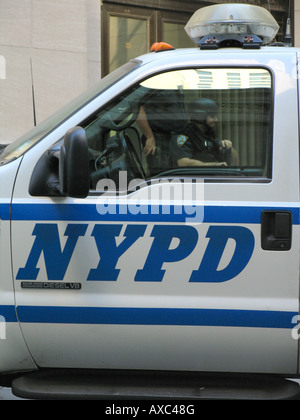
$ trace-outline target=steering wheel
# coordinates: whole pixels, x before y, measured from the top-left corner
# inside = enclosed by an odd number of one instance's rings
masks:
[[[121,132],[116,143],[113,144],[113,146],[117,145],[117,148],[119,145],[120,156],[114,160],[111,164],[105,167],[95,171],[91,172],[91,181],[93,186],[96,186],[97,182],[101,179],[105,178],[112,179],[117,183],[118,174],[122,171],[126,171],[129,174],[128,179],[146,179],[146,173],[144,169],[141,161],[129,137],[125,132]],[[105,149],[109,151],[109,148]]]

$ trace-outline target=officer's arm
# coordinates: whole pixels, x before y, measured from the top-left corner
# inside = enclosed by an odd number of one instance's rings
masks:
[[[177,160],[177,163],[179,167],[194,166],[227,166],[226,162],[202,162],[202,161],[189,158],[185,158],[187,157]]]
[[[155,153],[156,145],[155,138],[151,128],[149,124],[144,106],[140,106],[140,112],[137,121],[137,123],[139,127],[145,136],[146,138],[145,146],[144,151],[145,155],[147,156],[151,154],[153,155]]]

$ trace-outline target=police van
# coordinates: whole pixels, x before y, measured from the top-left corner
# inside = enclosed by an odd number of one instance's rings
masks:
[[[101,80],[98,84],[31,131],[3,149],[0,155],[0,261],[1,265],[0,322],[0,360],[1,384],[9,384],[16,395],[27,398],[104,398],[157,397],[164,398],[263,397],[298,397],[298,384],[280,378],[300,378],[299,351],[299,235],[300,215],[299,178],[299,50],[275,42],[278,25],[267,9],[237,3],[211,6],[198,10],[187,24],[186,31],[197,45],[192,49],[176,49],[165,43],[156,43],[150,53],[131,61]]]

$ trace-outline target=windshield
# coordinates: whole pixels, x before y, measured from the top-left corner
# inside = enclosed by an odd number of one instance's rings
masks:
[[[22,136],[14,142],[6,147],[2,152],[0,150],[0,166],[18,158],[27,151],[35,144],[52,131],[73,114],[87,103],[104,91],[138,66],[141,63],[135,59],[122,66],[102,79],[98,83],[78,97],[41,123]]]

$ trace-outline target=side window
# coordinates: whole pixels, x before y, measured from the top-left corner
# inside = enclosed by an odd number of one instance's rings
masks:
[[[272,79],[269,72],[262,68],[206,68],[173,71],[157,75],[142,82],[100,112],[84,125],[87,135],[90,149],[91,183],[93,189],[98,189],[97,185],[103,178],[110,179],[117,185],[121,182],[118,174],[126,172],[129,180],[158,177],[181,176],[224,178],[257,179],[268,180],[271,176],[272,102]]]

